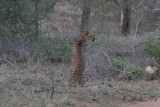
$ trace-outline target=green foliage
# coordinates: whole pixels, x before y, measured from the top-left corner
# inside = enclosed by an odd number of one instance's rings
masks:
[[[33,3],[30,1],[22,0],[18,1],[20,0],[13,0],[15,1],[9,0],[2,0],[0,3],[0,10],[4,10],[2,11],[1,20],[3,22],[0,22],[2,26],[1,25],[0,31],[1,29],[1,33],[0,36],[7,36],[12,39],[12,38],[16,39],[15,38],[20,35],[21,37],[23,36],[30,35],[30,32],[34,32],[31,30],[33,30],[34,14]],[[10,33],[7,33],[8,31]],[[7,32],[6,31],[7,29]]]
[[[32,41],[37,38],[36,37],[35,29],[34,25],[37,20],[35,16],[35,12],[37,12],[39,17],[38,16],[38,20],[44,19],[43,16],[45,16],[48,9],[52,7],[53,9],[53,4],[54,6],[57,1],[58,0],[39,0],[35,1],[31,0],[1,0],[0,3],[0,11],[1,9],[0,17],[1,15],[0,23],[1,27],[0,28],[0,36],[7,36],[11,39],[16,39],[18,35],[19,36],[25,39],[25,40]],[[38,3],[38,11],[35,10],[35,3]]]
[[[159,76],[160,76],[160,66],[158,66],[156,71]]]
[[[160,65],[160,44],[158,42],[157,43],[155,39],[156,35],[153,35],[151,39],[148,43],[144,50],[145,54],[149,55],[150,56],[154,57],[158,64]]]
[[[125,77],[127,80],[131,80],[142,79],[144,77],[145,71],[144,73],[145,70],[143,68],[130,66],[131,67],[129,67],[125,70],[127,71],[125,75]]]
[[[58,48],[58,55],[59,57],[64,59],[69,58],[71,58],[72,53],[72,49],[70,45],[69,47],[69,43],[68,45],[67,40],[62,39],[61,41],[60,48]]]
[[[11,44],[22,43],[19,45],[22,45],[24,49],[28,49],[30,54],[35,61],[38,60],[47,60],[53,58],[58,58],[69,59],[71,56],[71,48],[69,44],[68,45],[68,40],[63,39],[65,38],[58,37],[54,38],[54,39],[50,37],[46,37],[40,34],[38,38],[37,35],[37,30],[35,27],[36,22],[39,20],[45,19],[46,12],[52,9],[53,11],[55,3],[59,0],[1,0],[0,3],[0,11],[1,9],[0,17],[1,15],[0,24],[0,35],[1,41],[5,41],[6,43]],[[38,9],[35,9],[35,4],[38,4]],[[36,15],[35,13],[39,14],[38,15],[38,19],[37,20]]]
[[[133,80],[140,79],[144,77],[144,73],[146,73],[143,71],[146,71],[142,68],[129,65],[127,62],[119,60],[120,59],[114,59],[113,61],[112,59],[112,64],[115,68],[124,72],[124,79],[129,80]],[[119,71],[118,74],[120,73]]]
[[[123,61],[122,61],[119,59],[114,59],[111,61],[113,66],[118,69],[121,70],[123,70],[127,68],[128,64],[127,62]]]
[[[0,28],[0,36],[5,36],[6,35],[11,36],[12,35],[12,31],[11,28],[10,28],[7,26],[3,26],[1,27]]]
[[[53,38],[47,37],[39,37],[38,39],[31,43],[32,44],[28,47],[32,47],[30,49],[31,53],[31,57],[32,56],[34,60],[46,60],[47,58],[48,53],[53,53],[53,52],[55,49],[54,45],[55,47],[55,41],[51,39]]]
[[[54,39],[50,37],[45,37],[44,36],[37,38],[34,42],[33,41],[29,47],[32,47],[30,48],[31,54],[31,55],[35,61],[39,60],[46,61],[52,59],[50,58],[55,58],[70,59],[72,51],[71,47],[70,46],[67,42],[67,40],[63,39],[59,37],[60,38],[54,38]]]

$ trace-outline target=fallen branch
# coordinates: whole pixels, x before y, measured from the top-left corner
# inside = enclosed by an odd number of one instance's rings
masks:
[[[1,60],[9,64],[17,69],[21,69],[16,66],[16,65],[5,59],[3,59]]]

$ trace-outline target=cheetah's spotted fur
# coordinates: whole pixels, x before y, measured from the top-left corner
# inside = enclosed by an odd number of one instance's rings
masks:
[[[87,82],[88,75],[88,71],[89,70],[85,69],[85,53],[86,45],[87,41],[92,40],[94,43],[95,38],[94,33],[93,33],[89,31],[85,31],[80,37],[74,45],[73,50],[73,55],[72,64],[67,75],[67,77],[69,85],[76,86],[78,86],[83,87],[86,82]]]

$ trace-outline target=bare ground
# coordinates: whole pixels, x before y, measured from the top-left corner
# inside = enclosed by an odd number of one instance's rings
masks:
[[[124,104],[123,107],[159,107],[160,105],[160,98],[159,98],[155,101],[148,101],[142,102],[130,103]]]

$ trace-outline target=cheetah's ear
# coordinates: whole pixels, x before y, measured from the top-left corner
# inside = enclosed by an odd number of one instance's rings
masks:
[[[83,46],[82,45],[81,41],[78,41],[77,45],[79,46]]]

